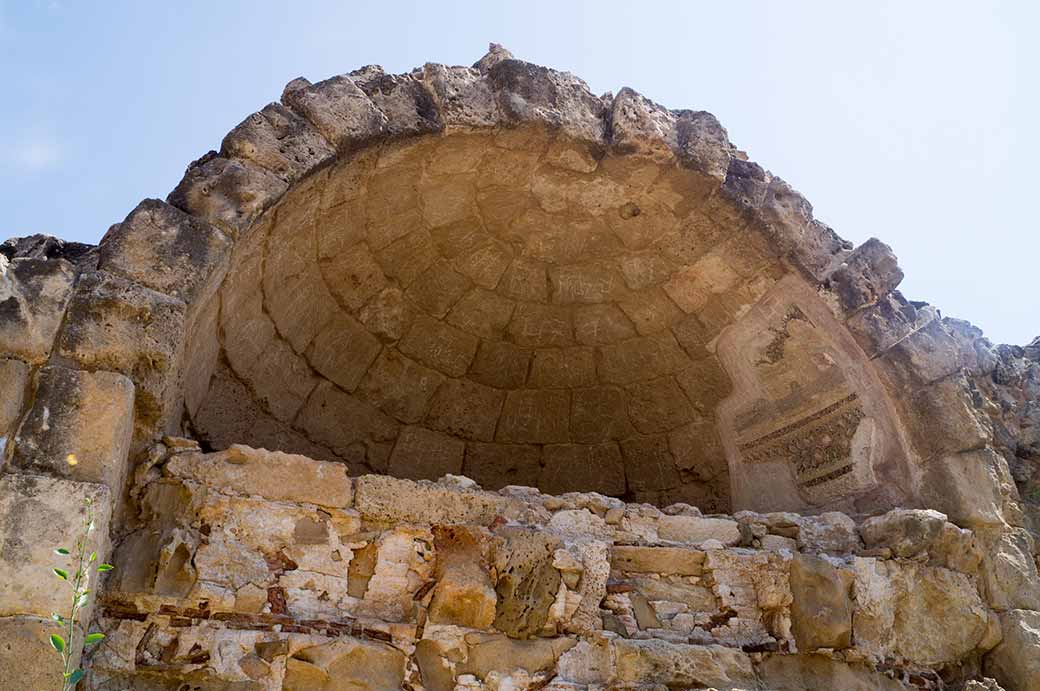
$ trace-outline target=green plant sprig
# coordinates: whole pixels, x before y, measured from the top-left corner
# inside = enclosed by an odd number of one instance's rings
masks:
[[[62,691],[71,691],[86,673],[82,668],[73,668],[72,663],[73,653],[72,646],[75,634],[76,617],[89,600],[89,573],[90,565],[97,560],[97,552],[93,551],[87,556],[87,545],[90,534],[95,528],[92,498],[87,498],[85,502],[86,514],[82,532],[74,547],[77,562],[75,573],[71,576],[66,570],[56,567],[52,568],[52,573],[58,578],[71,586],[73,593],[72,603],[68,615],[53,613],[51,618],[62,630],[62,634],[51,634],[49,638],[51,646],[62,658],[63,664]],[[86,634],[83,642],[84,648],[97,643],[104,639],[105,635],[99,632]],[[109,563],[100,563],[97,568],[97,573],[106,572],[115,568]],[[70,550],[63,547],[55,548],[55,553],[62,556],[70,556]]]

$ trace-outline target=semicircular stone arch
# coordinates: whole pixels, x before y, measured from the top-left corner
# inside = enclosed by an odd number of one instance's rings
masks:
[[[195,161],[167,201],[146,200],[102,239],[97,269],[80,279],[58,344],[60,356],[88,368],[121,371],[135,382],[134,449],[161,433],[190,433],[215,449],[242,443],[346,462],[350,470],[422,478],[464,473],[488,488],[528,484],[551,492],[592,491],[660,504],[686,502],[710,511],[855,509],[923,503],[923,461],[972,448],[974,442],[935,440],[936,416],[906,404],[907,396],[942,397],[933,368],[907,346],[937,327],[934,311],[909,304],[894,290],[902,276],[888,247],[873,239],[856,250],[812,216],[811,206],[783,181],[747,159],[708,112],[668,110],[629,90],[597,98],[574,76],[525,63],[496,48],[471,68],[430,65],[400,76],[371,67],[314,84],[298,78],[287,86],[282,99],[246,119],[226,137],[220,149]]]
[[[842,687],[862,662],[879,665],[886,681],[941,686],[991,668],[1007,688],[1035,658],[1030,636],[1040,603],[1036,571],[1039,341],[1023,348],[993,345],[975,328],[897,292],[902,273],[888,246],[873,238],[855,249],[814,217],[808,201],[732,145],[709,113],[666,109],[628,89],[598,97],[572,75],[526,63],[496,46],[471,68],[433,65],[395,76],[373,66],[314,84],[300,78],[191,166],[167,200],[145,199],[94,248],[37,236],[0,243],[0,579],[0,628],[11,642],[0,676],[50,675],[38,654],[66,597],[25,565],[55,564],[52,548],[83,530],[85,500],[93,512],[88,549],[117,566],[84,601],[80,622],[101,621],[112,642],[89,662],[106,689],[169,674],[196,684],[249,684],[271,671],[294,689],[336,683],[336,669],[384,674],[373,688],[451,688],[483,658],[535,657],[539,688],[556,668],[566,685],[710,683],[698,668],[726,669],[717,685]]]

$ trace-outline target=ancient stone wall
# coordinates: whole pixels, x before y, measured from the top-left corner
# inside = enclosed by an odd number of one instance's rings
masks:
[[[94,247],[37,236],[0,244],[0,566],[10,587],[0,599],[0,678],[35,682],[55,670],[37,662],[55,601],[45,586],[50,549],[73,530],[86,496],[100,509],[97,548],[118,567],[90,597],[110,640],[90,662],[90,688],[434,688],[862,688],[948,688],[993,675],[1010,691],[1038,688],[1037,474],[1040,373],[1039,346],[995,347],[976,330],[896,291],[902,274],[888,246],[874,239],[855,249],[814,217],[808,201],[729,143],[725,130],[705,112],[668,110],[627,89],[597,98],[574,76],[522,62],[495,46],[472,68],[429,65],[399,76],[371,66],[315,84],[299,79],[192,165],[166,202],[146,199]],[[361,661],[379,677],[339,683]],[[526,662],[506,670],[487,662],[502,655]]]

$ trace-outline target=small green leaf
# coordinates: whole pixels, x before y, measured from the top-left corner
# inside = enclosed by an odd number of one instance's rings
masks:
[[[84,674],[84,669],[77,669],[71,673],[68,677],[68,681],[70,686],[74,686],[83,678]]]
[[[50,634],[50,642],[53,648],[59,653],[63,653],[65,649],[65,641],[60,635],[54,634]]]
[[[68,574],[65,570],[57,568],[53,568],[52,570],[55,575],[64,580],[68,581]]]
[[[88,593],[84,593],[79,596],[77,603],[77,607],[83,608],[87,604],[88,600]]]
[[[105,634],[101,633],[92,633],[87,635],[84,639],[84,645],[90,645],[99,642],[105,638]]]
[[[58,623],[63,623],[65,620],[63,616],[59,614],[55,613],[54,612],[51,616],[52,620],[53,620]]]
[[[56,554],[63,555],[69,555],[70,551],[66,548],[58,548],[54,550]]]
[[[97,568],[98,572],[105,572],[113,570],[115,568],[113,565],[106,563],[102,563]]]
[[[93,562],[96,561],[97,557],[97,553],[98,552],[94,551],[90,554],[89,562]]]

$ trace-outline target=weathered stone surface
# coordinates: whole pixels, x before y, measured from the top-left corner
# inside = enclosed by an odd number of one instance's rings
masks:
[[[705,552],[689,549],[670,547],[645,547],[616,545],[611,550],[611,563],[613,568],[621,571],[632,572],[689,575],[700,575],[703,571]]]
[[[4,441],[0,446],[0,458],[3,458],[10,439],[15,431],[15,427],[23,411],[23,407],[30,380],[30,369],[27,364],[18,360],[8,359],[0,359],[0,436]]]
[[[842,649],[850,646],[852,633],[853,604],[849,596],[854,576],[850,570],[840,569],[821,558],[808,555],[797,555],[791,562],[790,580],[793,602],[791,608],[792,630],[800,651],[809,652],[821,648]]]
[[[0,578],[6,585],[0,593],[0,617],[27,615],[49,618],[53,612],[65,613],[70,602],[68,590],[55,586],[51,566],[69,570],[73,557],[62,557],[53,552],[58,547],[74,548],[72,541],[82,534],[87,510],[85,503],[89,498],[95,526],[87,538],[87,553],[97,550],[98,561],[88,565],[89,582],[97,582],[97,564],[107,559],[109,542],[109,524],[112,508],[110,491],[104,485],[26,474],[0,476],[0,524],[3,534],[3,558],[0,562]],[[94,600],[92,594],[82,610],[81,621],[90,621]]]
[[[619,681],[633,683],[655,683],[670,687],[704,687],[739,688],[743,685],[755,683],[756,677],[750,658],[744,652],[720,646],[696,646],[675,644],[659,640],[626,640],[620,639],[612,644]]]
[[[227,450],[216,454],[179,453],[164,465],[164,472],[173,477],[205,484],[223,491],[247,495],[257,495],[268,499],[315,504],[321,506],[344,508],[351,506],[353,498],[352,483],[342,464],[312,460],[303,456],[234,445]]]
[[[248,161],[223,158],[214,152],[210,152],[190,165],[180,183],[167,197],[168,203],[221,228],[234,236],[248,229],[261,213],[277,201],[286,191],[287,183],[276,175]]]
[[[287,84],[282,95],[282,102],[311,122],[319,132],[341,152],[353,150],[363,143],[384,133],[387,129],[388,119],[349,76],[341,75],[312,85],[307,79],[298,78]]]
[[[426,484],[380,476],[369,475],[357,478],[356,485],[355,507],[364,515],[374,520],[435,523],[444,524],[468,524],[484,525],[491,522],[495,517],[509,511],[511,502],[506,498],[485,492],[457,490],[438,485]]]
[[[497,62],[487,70],[499,107],[507,122],[516,123],[543,123],[577,139],[602,145],[605,140],[605,103],[590,93],[586,83],[573,76],[514,59],[508,59]]]
[[[99,268],[132,280],[146,287],[171,296],[192,305],[212,283],[215,274],[222,274],[232,245],[223,233],[207,223],[159,200],[149,199],[140,203],[122,223],[113,226],[102,239],[99,250]]]
[[[458,474],[462,472],[465,443],[447,434],[421,427],[409,426],[403,429],[390,456],[388,471],[395,476],[416,479],[434,480],[448,474]]]
[[[850,313],[859,309],[870,306],[897,287],[904,276],[891,249],[877,238],[871,238],[848,255],[843,263],[828,279],[829,286],[838,296],[844,309]]]
[[[678,515],[661,517],[658,522],[658,535],[663,540],[693,544],[698,544],[711,540],[715,540],[727,546],[732,546],[738,544],[742,538],[737,522],[728,519]]]
[[[129,463],[128,457],[133,429],[134,401],[134,386],[125,376],[110,372],[88,372],[56,366],[47,366],[41,369],[37,378],[34,404],[19,428],[11,464],[21,470],[107,485],[113,497],[121,498]]]
[[[990,624],[990,614],[967,576],[947,569],[921,566],[914,563],[858,558],[854,560],[856,609],[853,619],[854,644],[870,654],[882,657],[896,655],[925,666],[935,666],[958,659],[972,651],[985,640]]]
[[[896,509],[880,516],[868,519],[860,526],[859,531],[865,546],[869,549],[878,548],[889,548],[895,557],[909,558],[925,552],[938,539],[946,521],[945,515],[933,510],[918,510]]]
[[[4,617],[0,618],[0,678],[28,689],[44,689],[53,687],[56,680],[61,680],[63,672],[62,659],[54,653],[48,639],[49,635],[60,631],[52,619],[41,617]],[[78,651],[82,641],[78,641],[71,649],[77,651],[72,660],[73,669],[78,667],[80,656]]]
[[[250,161],[272,172],[287,182],[291,183],[332,159],[334,152],[331,145],[303,119],[281,104],[271,103],[256,113],[252,114],[225,136],[221,146],[221,155],[227,158],[235,158]]]
[[[986,674],[991,675],[1009,691],[1026,691],[1040,686],[1040,658],[1036,655],[1040,647],[1040,613],[1026,610],[1014,610],[1001,615],[1002,641],[985,658]]]
[[[182,395],[176,386],[180,373],[180,357],[183,350],[185,307],[183,302],[106,272],[99,272],[82,276],[70,303],[67,317],[58,341],[58,353],[90,369],[109,370],[126,374],[135,384],[136,424],[138,428],[158,423],[161,428],[175,412],[179,414],[179,400]]]
[[[544,447],[544,468],[537,485],[549,492],[560,493],[571,491],[599,492],[608,495],[619,495],[625,492],[625,484],[624,463],[618,446],[614,443],[594,444],[571,444],[549,445]]]
[[[63,259],[51,259],[31,257],[16,257],[10,260],[3,254],[0,263],[0,351],[33,363],[43,362],[51,350],[71,293],[74,276],[74,266]]]

